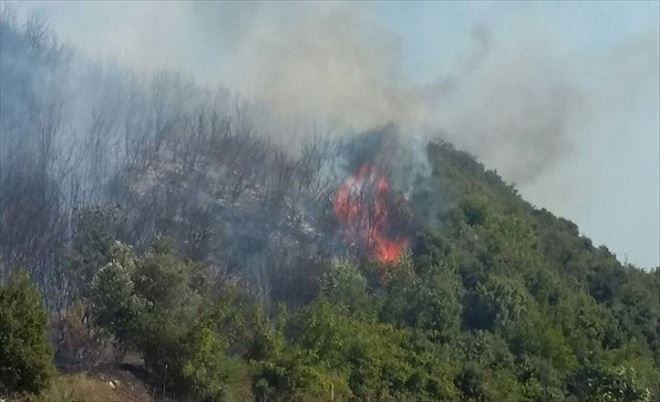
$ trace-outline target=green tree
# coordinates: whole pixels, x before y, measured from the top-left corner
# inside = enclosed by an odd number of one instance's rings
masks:
[[[0,287],[0,391],[36,393],[45,387],[53,371],[52,360],[52,352],[47,335],[47,316],[42,305],[40,293],[32,284],[27,274],[19,272],[13,275],[6,285]]]
[[[464,322],[469,328],[494,330],[495,329],[506,329],[509,324],[515,322],[527,308],[527,298],[525,290],[520,286],[519,282],[513,280],[492,276],[486,282],[478,284],[476,290],[467,295],[464,313]]]
[[[621,366],[619,367],[606,367],[594,365],[588,365],[578,370],[571,382],[572,391],[576,393],[580,399],[586,402],[650,402],[652,399],[652,395],[649,389],[642,386],[639,382],[633,369]]]
[[[365,278],[353,263],[347,260],[337,260],[332,263],[330,269],[321,277],[320,284],[321,295],[328,301],[335,304],[342,304],[348,308],[352,313],[366,313],[370,306],[370,299],[367,290],[367,282]]]
[[[182,381],[195,397],[210,401],[241,400],[251,399],[249,389],[243,385],[247,383],[247,367],[243,361],[227,356],[227,343],[213,329],[213,322],[201,321],[191,327],[181,348],[183,356],[180,361],[180,366],[176,372],[180,373]]]
[[[93,287],[94,279],[98,272],[113,259],[112,252],[116,248],[113,235],[113,225],[116,218],[114,209],[101,207],[86,207],[78,210],[74,210],[73,219],[74,234],[72,244],[66,259],[66,264],[72,283],[72,292],[75,297],[88,301],[93,295]]]
[[[226,342],[208,327],[197,323],[197,318],[202,315],[203,295],[206,291],[206,282],[199,265],[182,259],[175,254],[172,243],[165,238],[155,242],[151,253],[143,257],[136,257],[128,247],[116,242],[110,251],[111,262],[101,269],[96,276],[94,287],[94,314],[97,324],[107,329],[126,347],[140,352],[148,366],[163,377],[167,385],[173,385],[184,391],[190,391],[197,396],[217,400],[224,398],[227,389],[223,381],[225,371],[214,372],[222,367]],[[191,332],[191,328],[199,329],[200,333]]]
[[[137,348],[137,343],[140,338],[141,318],[145,305],[144,301],[137,296],[134,283],[136,258],[130,248],[116,241],[109,252],[112,261],[102,268],[95,277],[93,285],[93,312],[96,324],[108,330],[127,348]]]

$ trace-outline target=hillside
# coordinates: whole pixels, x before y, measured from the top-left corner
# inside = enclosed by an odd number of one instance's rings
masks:
[[[138,306],[116,305],[119,292],[132,291],[117,284],[115,278],[99,282],[101,297],[92,308],[98,316],[96,325],[110,329],[124,345],[144,354],[147,365],[157,372],[170,368],[169,387],[203,397],[233,400],[237,395],[286,400],[341,399],[537,401],[562,400],[595,400],[640,401],[657,399],[658,379],[658,272],[646,272],[620,264],[606,248],[594,248],[572,223],[530,206],[494,173],[486,170],[472,158],[446,144],[429,144],[435,189],[460,194],[451,206],[437,213],[435,224],[418,230],[409,253],[401,262],[383,265],[371,259],[336,260],[320,270],[314,288],[301,307],[297,295],[281,296],[279,304],[259,302],[236,285],[226,285],[220,290],[202,289],[189,279],[198,271],[166,247],[142,257],[110,247],[115,266],[151,275],[149,287],[142,288],[136,275],[133,296],[154,303],[137,322],[121,315]]]
[[[75,66],[66,48],[58,47],[41,24],[19,27],[5,16],[0,24],[2,101],[0,105],[0,228],[0,395],[72,395],[61,389],[77,382],[53,370],[95,372],[127,362],[151,384],[136,384],[143,395],[156,388],[163,396],[206,401],[359,400],[382,401],[651,401],[660,399],[660,269],[649,272],[622,263],[604,247],[596,248],[571,222],[533,207],[495,173],[444,140],[410,134],[390,123],[367,132],[314,137],[294,152],[283,149],[257,129],[255,109],[234,105],[224,91],[211,92],[176,74],[162,73],[143,83],[121,69]],[[82,103],[68,91],[85,86]],[[108,368],[122,378],[139,379]]]

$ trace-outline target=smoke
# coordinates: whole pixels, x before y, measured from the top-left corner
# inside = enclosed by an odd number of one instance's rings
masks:
[[[437,74],[433,81],[421,83],[405,71],[401,40],[396,34],[378,22],[368,5],[335,3],[282,5],[270,3],[172,3],[158,4],[146,2],[133,5],[122,4],[119,23],[102,25],[91,33],[82,45],[100,49],[140,72],[166,67],[182,69],[209,83],[218,82],[270,112],[261,125],[277,142],[289,145],[299,143],[315,128],[321,127],[335,135],[353,131],[363,131],[389,123],[399,125],[404,136],[435,136],[438,132],[499,170],[507,179],[522,184],[532,181],[571,152],[573,139],[588,115],[589,99],[563,68],[564,60],[548,46],[536,40],[503,43],[485,25],[475,26],[469,33],[470,43],[464,57],[453,62],[451,71]],[[98,4],[94,13],[104,13],[104,6]]]
[[[32,3],[24,8],[41,10],[60,37],[94,59],[112,59],[140,75],[165,68],[179,70],[214,88],[218,83],[259,109],[253,116],[259,131],[269,134],[271,139],[288,150],[296,150],[313,135],[344,136],[392,123],[399,126],[400,143],[421,143],[437,134],[475,155],[488,166],[496,168],[505,179],[535,193],[544,205],[557,205],[556,190],[540,189],[556,171],[577,165],[575,155],[583,155],[585,145],[601,140],[599,135],[588,131],[607,126],[613,109],[617,115],[625,115],[634,105],[619,99],[640,99],[637,90],[657,78],[657,28],[632,41],[608,38],[585,45],[585,40],[592,41],[597,26],[570,26],[581,19],[562,22],[561,10],[554,13],[541,6],[502,7],[508,12],[486,13],[486,19],[475,17],[472,29],[409,30],[419,34],[422,51],[429,52],[424,69],[418,69],[410,53],[415,44],[377,11],[378,6],[366,3],[299,3],[165,2],[108,3],[98,2],[79,7],[68,4]],[[556,187],[579,186],[567,178]],[[449,18],[431,24],[454,26]],[[420,155],[418,170],[427,166]],[[565,214],[571,209],[561,207],[557,212]],[[593,12],[593,8],[584,6],[583,13]]]
[[[263,6],[255,24],[261,28],[249,32],[238,44],[238,58],[233,60],[234,68],[242,72],[238,78],[231,70],[229,85],[236,83],[240,91],[250,97],[270,105],[277,115],[289,120],[312,119],[348,126],[360,131],[391,122],[403,123],[416,120],[420,110],[418,90],[405,80],[402,70],[400,48],[394,36],[369,24],[362,8],[346,7],[329,7],[320,11],[313,7],[295,7],[285,17]]]
[[[573,140],[587,115],[588,100],[582,90],[561,67],[561,57],[553,53],[550,47],[537,43],[502,44],[485,26],[475,26],[469,35],[472,41],[466,60],[456,62],[455,71],[439,76],[433,82],[420,84],[405,75],[401,45],[396,35],[371,20],[366,6],[331,5],[323,7],[300,5],[285,8],[267,4],[254,5],[239,25],[243,27],[242,35],[229,35],[236,39],[230,61],[219,78],[227,77],[226,85],[237,89],[248,97],[265,103],[279,122],[270,128],[283,143],[299,138],[301,125],[303,133],[309,132],[304,122],[325,122],[333,127],[347,127],[361,131],[392,122],[401,127],[401,133],[408,137],[437,135],[439,128],[446,137],[501,171],[507,179],[522,184],[533,180],[546,169],[550,169],[572,151]],[[226,35],[221,27],[214,35]],[[209,9],[196,8],[200,13]],[[209,27],[203,23],[195,25]]]
[[[491,43],[496,42],[486,30],[476,30],[473,35],[479,50],[462,73],[455,78],[453,84],[439,100],[442,118],[435,122],[445,128],[448,137],[462,147],[476,154],[486,165],[495,167],[509,180],[521,185],[532,182],[548,169],[552,169],[571,154],[575,143],[590,116],[591,100],[583,88],[570,78],[569,72],[562,68],[562,56],[552,54],[551,47],[538,44],[517,43],[515,47],[503,45],[493,48]]]

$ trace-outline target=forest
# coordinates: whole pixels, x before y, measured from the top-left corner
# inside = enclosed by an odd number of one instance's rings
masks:
[[[339,135],[318,128],[294,145],[269,136],[269,112],[222,88],[208,88],[181,74],[159,71],[147,78],[117,66],[83,59],[73,49],[59,43],[43,21],[35,17],[22,24],[9,9],[2,9],[0,27],[0,397],[12,400],[118,400],[115,385],[78,394],[71,376],[91,376],[98,367],[118,367],[140,373],[153,400],[240,401],[650,401],[660,400],[660,269],[644,270],[622,262],[604,246],[597,247],[571,222],[525,201],[511,184],[438,135],[417,137],[392,124]]]

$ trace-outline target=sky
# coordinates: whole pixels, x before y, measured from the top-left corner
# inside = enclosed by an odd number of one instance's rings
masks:
[[[659,2],[466,2],[265,3],[203,2],[29,2],[18,4],[21,12],[43,15],[59,38],[86,56],[116,62],[141,72],[164,68],[180,70],[209,85],[220,84],[243,95],[273,104],[286,119],[317,115],[361,129],[393,120],[412,132],[436,129],[459,147],[476,155],[488,168],[494,168],[530,202],[576,222],[583,234],[613,251],[621,261],[647,268],[660,265],[660,163]]]

